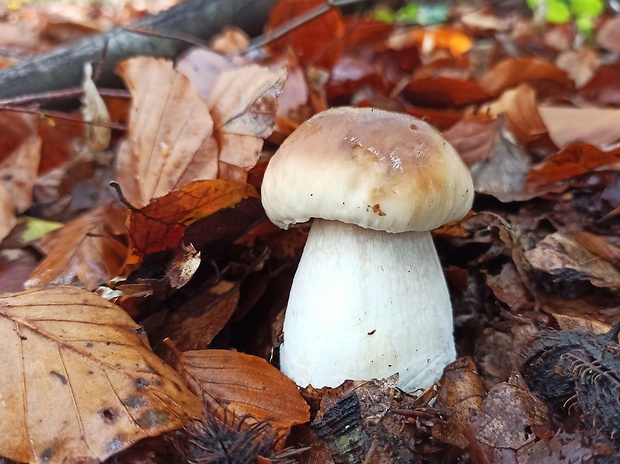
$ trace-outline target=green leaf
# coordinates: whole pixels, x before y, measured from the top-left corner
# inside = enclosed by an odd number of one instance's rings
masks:
[[[377,21],[383,22],[388,24],[392,24],[395,22],[396,18],[394,11],[389,7],[381,4],[376,6],[372,11],[372,18]]]

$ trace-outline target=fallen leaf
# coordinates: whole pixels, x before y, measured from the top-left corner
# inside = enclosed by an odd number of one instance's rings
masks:
[[[37,178],[41,149],[41,141],[37,132],[37,123],[36,116],[14,112],[0,111],[0,188],[5,189],[0,200],[2,205],[0,220],[0,232],[5,234],[0,236],[0,241],[9,233],[15,220],[15,211],[22,212],[32,205],[32,191]]]
[[[482,88],[490,95],[497,96],[506,90],[517,86],[522,83],[534,83],[545,80],[557,88],[566,89],[572,89],[573,85],[565,71],[542,59],[531,57],[524,57],[522,58],[508,58],[501,61],[483,75],[479,82]]]
[[[519,84],[516,88],[505,90],[498,100],[482,107],[479,112],[486,115],[496,117],[503,115],[507,127],[520,143],[526,144],[535,140],[547,133],[547,129],[537,107],[535,91],[531,87],[526,84]]]
[[[461,358],[446,367],[439,383],[435,405],[436,407],[450,411],[448,420],[438,423],[433,429],[433,437],[438,440],[466,450],[472,445],[471,453],[476,453],[475,441],[472,435],[469,422],[471,416],[475,413],[481,413],[484,397],[486,393],[484,385],[477,372],[477,368],[471,358]]]
[[[205,99],[209,96],[213,89],[222,72],[235,68],[238,64],[236,59],[224,56],[214,51],[203,48],[195,47],[191,47],[182,55],[177,60],[175,64],[175,69],[179,72],[187,77],[198,90],[201,98]]]
[[[582,280],[590,281],[594,286],[615,288],[620,286],[620,272],[610,263],[601,257],[594,254],[579,244],[571,230],[561,230],[547,236],[537,243],[536,247],[525,252],[524,255],[533,268],[545,272],[566,283]]]
[[[213,120],[213,132],[219,146],[219,178],[238,181],[245,181],[247,171],[256,165],[263,144],[263,140],[273,132],[278,104],[277,98],[282,91],[286,77],[286,67],[274,71],[256,64],[222,72],[207,99],[207,103]]]
[[[45,236],[42,240],[41,247],[47,255],[25,283],[25,287],[36,287],[50,285],[81,284],[91,290],[99,286],[118,274],[124,265],[128,252],[126,243],[125,211],[113,206],[101,206],[68,223],[63,227]]]
[[[472,80],[463,80],[446,77],[440,77],[436,78],[427,78],[414,80],[402,91],[415,105],[444,107],[469,105],[486,101],[489,97],[476,81]]]
[[[192,417],[198,417],[201,410],[200,400],[188,391],[180,377],[148,348],[138,334],[140,329],[122,309],[93,294],[74,287],[53,288],[0,296],[0,337],[2,344],[0,391],[4,404],[0,411],[0,455],[21,462],[44,462],[49,463],[101,461],[144,438],[180,428]]]
[[[620,124],[620,109],[604,108],[578,108],[562,106],[540,106],[538,110],[549,132],[549,136],[556,146],[563,147],[572,142],[581,142],[594,145],[598,145],[602,147],[614,144],[620,140],[620,135],[617,129]]]
[[[585,100],[592,104],[605,107],[606,106],[615,107],[620,105],[620,80],[617,78],[620,71],[620,62],[617,61],[601,66],[587,84],[582,87],[578,92],[577,97]]]
[[[102,151],[108,148],[111,138],[111,128],[100,125],[100,123],[111,123],[110,115],[105,104],[92,79],[93,68],[89,62],[84,65],[84,78],[82,84],[83,92],[81,109],[86,130],[86,140],[90,148],[94,151]]]
[[[512,312],[518,313],[533,309],[534,304],[533,299],[513,263],[507,263],[501,266],[501,271],[497,274],[486,273],[486,282],[497,298],[508,306]]]
[[[248,184],[218,179],[197,181],[177,190],[172,191],[168,195],[154,199],[146,206],[140,210],[133,210],[129,216],[128,227],[132,251],[132,255],[127,263],[135,264],[145,255],[177,247],[187,228],[201,219],[209,216],[224,208],[234,208],[243,200],[250,197],[258,198],[258,194],[252,186]],[[194,244],[198,250],[199,245]]]
[[[473,412],[469,422],[470,432],[475,437],[477,452],[486,458],[483,462],[514,463],[521,462],[538,440],[551,430],[551,425],[548,421],[548,411],[544,404],[534,397],[521,377],[517,374],[513,374],[507,382],[496,385],[489,392],[482,405],[482,413]]]
[[[415,27],[408,28],[398,28],[393,31],[388,40],[388,46],[392,49],[397,50],[409,47],[413,45],[419,47],[423,53],[428,54],[436,49],[448,49],[452,55],[458,56],[462,55],[471,49],[473,43],[471,38],[466,34],[458,30],[444,27],[434,28],[436,29]]]
[[[620,53],[620,16],[615,16],[608,19],[600,26],[596,32],[596,44],[612,53]]]
[[[145,206],[152,198],[164,195],[197,179],[214,179],[218,171],[217,143],[212,135],[213,123],[207,104],[199,97],[197,90],[186,77],[174,70],[171,61],[146,57],[136,57],[120,63],[116,71],[124,80],[133,97],[128,137],[118,152],[116,176],[128,201],[136,207]]]
[[[309,407],[300,394],[296,384],[262,358],[237,352],[224,350],[202,350],[182,353],[178,360],[177,369],[186,380],[194,393],[203,398],[208,410],[220,417],[224,414],[233,414],[238,419],[250,414],[254,419],[267,421],[275,428],[285,429],[309,421]]]
[[[547,185],[558,183],[595,170],[612,169],[617,169],[620,161],[620,149],[608,151],[603,151],[592,145],[575,142],[566,146],[556,154],[545,159],[533,167],[527,174],[525,188],[529,191],[533,191],[538,190]]]
[[[577,89],[582,87],[594,76],[595,72],[601,64],[598,52],[589,47],[584,47],[577,50],[568,50],[563,52],[557,57],[556,62],[557,67],[566,71],[568,75],[573,81]]]
[[[338,8],[330,8],[327,12],[288,31],[283,37],[272,40],[269,46],[273,54],[285,54],[285,50],[290,47],[299,58],[300,62],[305,66],[315,65],[331,69],[341,57],[344,45],[342,40],[345,34],[345,29],[341,12]],[[312,10],[325,5],[324,0],[279,0],[272,8],[265,29],[267,36],[275,33],[279,27],[283,27]]]
[[[499,128],[499,120],[495,119],[469,119],[463,118],[443,133],[445,138],[456,150],[464,161],[466,165],[471,166],[482,160],[492,157],[495,138]]]

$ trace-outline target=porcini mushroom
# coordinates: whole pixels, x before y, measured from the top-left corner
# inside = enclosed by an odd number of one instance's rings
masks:
[[[281,370],[300,386],[335,387],[346,379],[365,380],[399,374],[399,386],[407,391],[427,387],[439,378],[445,366],[455,359],[451,303],[442,270],[429,231],[465,215],[473,202],[472,178],[460,157],[438,132],[428,124],[408,115],[367,108],[340,107],[319,113],[301,125],[282,145],[269,162],[262,185],[262,201],[269,219],[280,228],[314,219],[291,290],[284,321],[284,340],[280,353]]]

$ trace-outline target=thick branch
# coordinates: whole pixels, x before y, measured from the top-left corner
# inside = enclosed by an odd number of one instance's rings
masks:
[[[113,70],[119,61],[132,56],[143,55],[174,58],[191,44],[183,41],[140,34],[122,28],[116,28],[109,31],[57,49],[49,53],[24,60],[16,65],[0,70],[0,100],[24,95],[44,92],[79,86],[82,79],[84,62],[103,62],[102,73],[98,83],[103,86],[111,86],[118,82]],[[203,39],[208,39],[226,25],[238,26],[252,36],[259,34],[267,18],[269,11],[277,0],[189,0],[155,16],[148,17],[134,24],[135,28],[146,29],[161,33],[162,35],[180,33]]]

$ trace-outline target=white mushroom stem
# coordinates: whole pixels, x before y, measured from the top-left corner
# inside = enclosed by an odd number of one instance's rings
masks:
[[[314,220],[292,287],[284,323],[284,341],[281,351],[281,370],[300,386],[335,387],[347,379],[366,380],[386,377],[399,372],[399,387],[408,391],[429,386],[439,378],[445,366],[455,359],[452,311],[444,276],[429,232],[408,232],[395,234],[367,229],[337,221]]]

